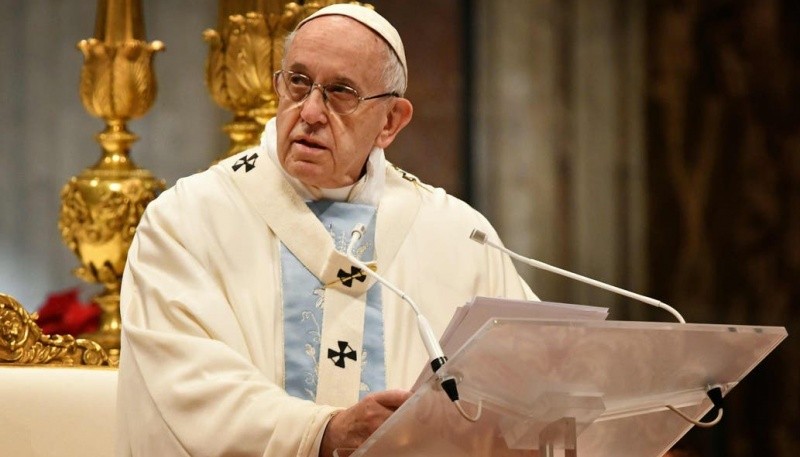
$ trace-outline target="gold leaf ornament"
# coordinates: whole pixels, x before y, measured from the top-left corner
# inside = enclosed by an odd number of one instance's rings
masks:
[[[142,116],[150,107],[155,99],[156,83],[152,71],[152,58],[154,53],[165,49],[164,44],[159,41],[148,43],[138,40],[130,40],[116,44],[107,43],[94,38],[79,41],[77,46],[84,56],[79,92],[84,106],[90,114],[105,119],[127,120]]]
[[[78,365],[101,366],[106,365],[115,367],[118,360],[114,357],[110,357],[98,343],[90,340],[77,338],[70,335],[44,335],[32,316],[13,298],[4,294],[0,294],[0,363],[23,365],[59,365],[74,366]]]

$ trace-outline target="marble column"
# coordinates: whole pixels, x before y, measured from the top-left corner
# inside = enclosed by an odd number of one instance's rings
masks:
[[[496,225],[505,243],[511,248],[540,260],[625,287],[646,292],[646,209],[644,195],[644,36],[645,14],[643,1],[601,0],[522,0],[505,2],[479,1],[476,6],[477,40],[475,116],[473,124],[476,203]],[[607,293],[542,272],[520,268],[542,299],[608,306],[626,302]],[[614,309],[624,317],[642,316],[641,307],[627,303]]]

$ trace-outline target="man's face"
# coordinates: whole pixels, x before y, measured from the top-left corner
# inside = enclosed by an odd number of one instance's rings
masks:
[[[286,171],[306,185],[325,188],[337,188],[352,184],[359,179],[370,152],[374,146],[385,147],[389,145],[398,131],[411,119],[410,104],[407,100],[390,97],[360,102],[356,111],[347,115],[335,114],[325,105],[321,89],[315,88],[305,100],[298,103],[286,98],[280,99],[277,116],[277,143],[279,159]],[[319,84],[342,83],[356,89],[361,97],[387,92],[380,79],[386,56],[386,45],[375,33],[356,21],[342,16],[324,16],[308,22],[297,33],[284,59],[284,69],[305,74]],[[408,104],[408,117],[399,128],[395,127],[398,102]]]

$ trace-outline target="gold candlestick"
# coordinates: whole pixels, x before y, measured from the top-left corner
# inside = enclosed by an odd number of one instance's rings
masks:
[[[105,289],[92,300],[102,309],[100,327],[96,333],[88,336],[99,343],[113,355],[120,347],[119,289],[128,249],[145,206],[164,189],[164,182],[153,177],[149,171],[137,167],[128,157],[130,146],[138,137],[127,130],[126,121],[143,115],[149,110],[156,96],[156,82],[152,67],[153,54],[165,48],[161,41],[145,42],[141,0],[99,0],[94,38],[80,41],[77,45],[85,59],[81,74],[80,95],[83,104],[89,113],[106,121],[106,128],[95,137],[103,150],[99,161],[66,184],[61,193],[62,200],[59,227],[64,242],[79,258],[81,265],[73,273],[82,280],[102,284]]]
[[[206,68],[206,82],[212,97],[219,106],[233,112],[234,119],[222,127],[231,139],[230,148],[220,156],[219,160],[258,145],[260,135],[267,121],[276,115],[277,107],[277,98],[272,86],[272,74],[280,68],[285,37],[303,19],[321,8],[342,1],[328,0],[306,2],[302,5],[282,0],[220,0],[217,29],[208,29],[203,34],[204,40],[210,45]]]

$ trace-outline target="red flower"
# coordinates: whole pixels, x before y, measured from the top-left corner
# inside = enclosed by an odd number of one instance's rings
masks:
[[[44,334],[67,334],[75,336],[96,331],[99,324],[100,308],[92,303],[83,303],[79,300],[77,288],[50,294],[38,312],[39,317],[37,323],[41,328]]]

